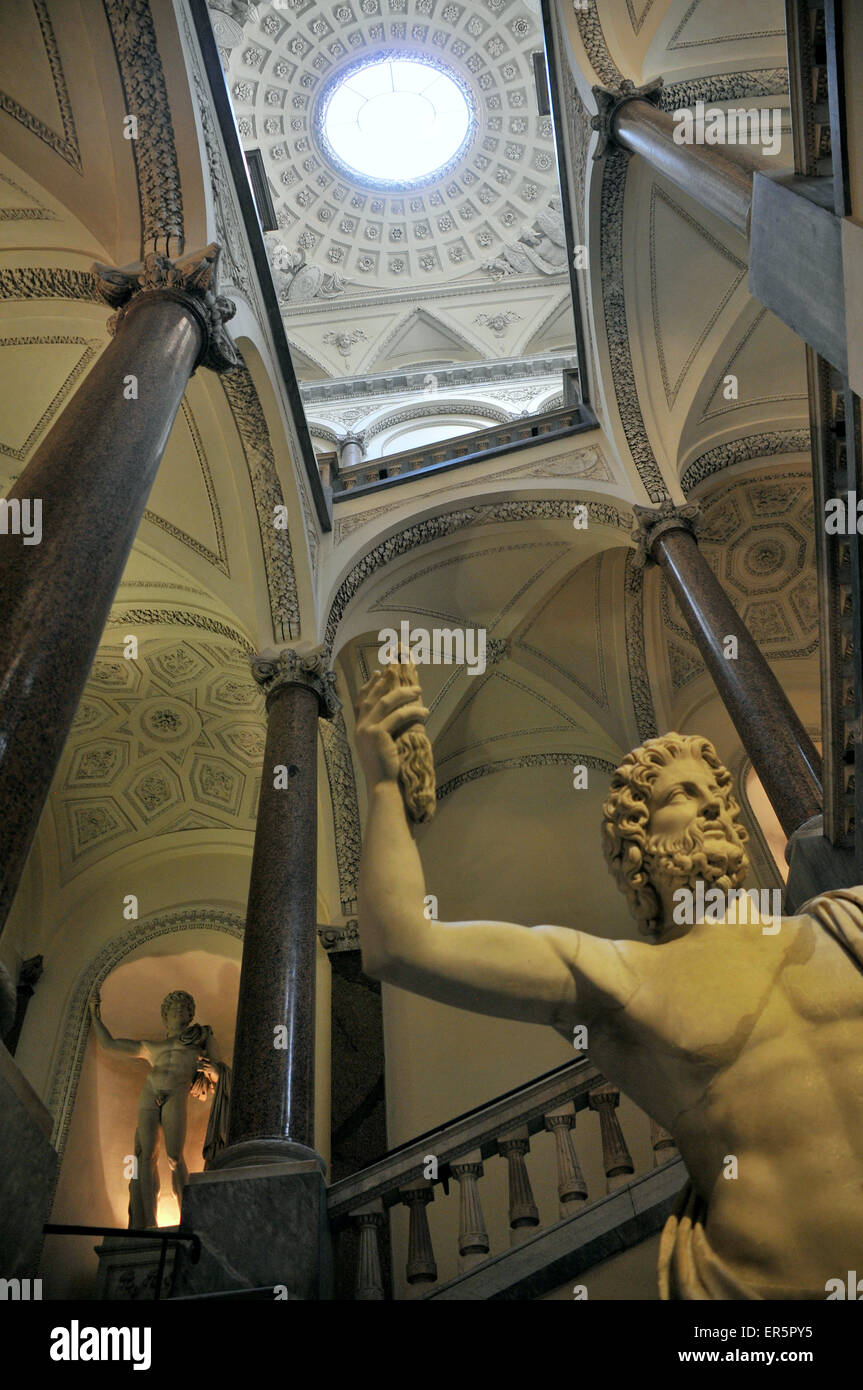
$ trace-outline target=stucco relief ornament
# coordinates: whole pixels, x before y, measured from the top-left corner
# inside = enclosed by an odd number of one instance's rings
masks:
[[[479,325],[487,327],[498,337],[503,337],[511,323],[522,320],[522,316],[514,311],[505,311],[492,316],[483,313],[477,316],[474,322]]]
[[[136,298],[143,293],[163,292],[169,297],[176,297],[194,311],[203,329],[204,344],[197,363],[219,372],[236,367],[240,360],[237,350],[224,325],[237,313],[233,301],[217,293],[220,247],[214,243],[201,250],[187,254],[173,261],[155,252],[148,253],[142,262],[122,267],[94,263],[91,269],[99,294],[116,311],[108,321],[108,331],[113,336]]]
[[[348,330],[350,331],[332,332],[325,335],[322,341],[328,345],[335,346],[342,357],[348,358],[352,349],[358,342],[367,341],[365,333],[361,329]]]
[[[280,304],[307,302],[311,300],[336,298],[344,293],[344,279],[339,275],[308,263],[302,251],[293,252],[277,235],[268,234],[267,241],[276,292]]]
[[[482,265],[482,269],[496,280],[518,273],[528,273],[535,270],[547,275],[559,274],[567,269],[567,257],[566,238],[559,198],[553,197],[537,215],[533,224],[522,231],[516,243],[505,246],[498,256]]]

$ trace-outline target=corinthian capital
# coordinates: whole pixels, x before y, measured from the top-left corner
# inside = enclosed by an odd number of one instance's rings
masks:
[[[300,685],[312,690],[318,697],[321,717],[332,718],[341,708],[341,702],[336,693],[336,675],[328,666],[322,649],[302,653],[293,648],[286,647],[272,656],[257,655],[251,659],[252,674],[264,692],[268,706],[277,692],[289,685]]]
[[[123,267],[112,267],[96,262],[91,268],[100,295],[116,311],[108,323],[109,332],[114,334],[134,301],[142,294],[162,293],[169,298],[180,299],[194,312],[203,329],[203,346],[197,363],[218,371],[229,370],[240,362],[236,348],[224,326],[235,314],[236,308],[232,301],[218,293],[218,262],[222,249],[214,243],[201,250],[189,253],[174,261],[154,252],[148,253],[142,262]]]
[[[652,561],[652,548],[659,536],[670,530],[687,530],[696,537],[701,516],[699,507],[695,503],[676,504],[670,499],[664,499],[657,508],[632,505],[637,524],[631,533],[637,548],[637,559],[642,568]]]
[[[624,79],[617,90],[596,85],[591,88],[598,106],[598,113],[591,118],[591,127],[599,133],[599,141],[594,152],[594,160],[604,156],[610,143],[615,144],[614,121],[621,108],[627,103],[634,100],[643,100],[656,104],[664,80],[659,77],[641,87],[637,87],[630,79]]]

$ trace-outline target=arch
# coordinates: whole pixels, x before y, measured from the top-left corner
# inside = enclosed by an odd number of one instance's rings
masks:
[[[154,914],[142,919],[126,932],[109,940],[87,964],[77,978],[65,1015],[60,1044],[53,1063],[47,1104],[55,1119],[51,1140],[58,1154],[58,1178],[70,1126],[89,1032],[88,1002],[95,987],[100,986],[111,972],[139,947],[162,936],[191,930],[208,929],[224,932],[237,939],[242,939],[245,921],[237,913],[201,905]]]

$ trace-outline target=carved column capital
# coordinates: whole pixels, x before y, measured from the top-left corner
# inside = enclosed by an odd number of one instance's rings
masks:
[[[657,104],[664,79],[659,77],[638,88],[630,79],[624,79],[617,90],[596,85],[591,88],[598,107],[598,113],[591,118],[591,127],[599,133],[599,139],[593,158],[600,159],[605,155],[609,146],[617,143],[614,127],[615,119],[623,106],[635,99]]]
[[[605,1106],[609,1106],[613,1109],[618,1107],[620,1100],[620,1092],[619,1088],[610,1083],[603,1083],[592,1090],[588,1097],[588,1104],[590,1109],[598,1111]]]
[[[273,697],[288,685],[299,685],[314,691],[318,698],[320,716],[329,719],[334,717],[342,707],[336,692],[336,674],[327,666],[322,648],[304,653],[287,646],[272,656],[257,655],[251,658],[252,675],[265,694],[268,710]]]
[[[631,533],[637,547],[637,562],[642,568],[653,562],[652,549],[657,539],[663,534],[671,530],[686,530],[697,537],[701,519],[700,509],[695,503],[676,504],[670,499],[664,499],[657,508],[632,505],[637,524]]]
[[[236,307],[232,301],[218,293],[218,263],[222,248],[214,243],[198,251],[189,253],[173,261],[155,252],[149,252],[142,262],[123,267],[113,267],[96,262],[91,268],[99,294],[116,311],[108,322],[109,333],[114,334],[133,305],[145,297],[161,296],[181,302],[195,315],[202,329],[203,344],[195,366],[202,365],[218,372],[229,370],[240,363],[237,350],[224,325],[235,315]]]

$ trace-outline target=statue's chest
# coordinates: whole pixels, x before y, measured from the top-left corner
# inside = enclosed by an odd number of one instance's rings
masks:
[[[731,1064],[756,1030],[781,1030],[788,1009],[779,979],[790,942],[748,931],[745,935],[717,924],[699,933],[657,950],[627,1011],[627,1030],[641,1034],[643,1041],[695,1064],[715,1068]]]

